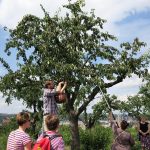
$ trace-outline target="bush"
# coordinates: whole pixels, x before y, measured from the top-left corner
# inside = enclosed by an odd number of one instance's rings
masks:
[[[86,150],[84,149],[89,150],[93,149],[96,150],[105,149],[109,150],[110,149],[110,145],[112,140],[112,133],[110,128],[106,128],[99,125],[95,126],[95,127],[91,129],[85,130],[80,129],[80,135],[81,149]]]
[[[11,131],[16,129],[17,127],[15,118],[11,118],[11,122],[10,123],[6,125],[1,127],[0,130],[1,135],[0,138],[0,150],[5,150],[6,148],[8,136]]]
[[[141,146],[140,142],[138,138],[137,132],[135,128],[129,128],[128,130],[131,134],[135,141],[135,145],[130,149],[134,150],[141,150]]]
[[[64,138],[65,145],[70,145],[71,141],[71,131],[69,126],[65,125],[61,125],[59,129],[59,131],[61,134],[62,136],[63,134],[63,140]]]

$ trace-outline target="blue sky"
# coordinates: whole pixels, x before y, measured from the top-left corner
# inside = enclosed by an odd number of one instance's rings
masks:
[[[129,41],[127,42],[132,42],[135,37],[140,37],[138,38],[147,43],[147,51],[150,46],[150,4],[149,0],[123,0],[125,1],[119,0],[85,0],[86,4],[84,11],[90,11],[90,9],[95,9],[95,14],[100,17],[107,20],[107,22],[104,26],[104,29],[118,38],[118,42],[113,43],[116,47],[119,43]],[[32,14],[40,17],[44,16],[40,8],[41,3],[48,12],[53,15],[59,7],[66,3],[67,0],[12,0],[0,0],[0,56],[5,58],[14,69],[16,69],[16,61],[13,53],[11,57],[7,57],[3,51],[5,47],[6,39],[9,35],[6,31],[2,30],[5,25],[9,28],[15,28],[15,27],[25,14]],[[111,94],[116,94],[120,99],[125,100],[127,96],[134,95],[138,92],[139,87],[142,83],[140,79],[136,76],[131,77],[133,78],[127,78],[121,83],[109,89],[108,92]],[[12,105],[8,106],[5,103],[4,98],[1,97],[2,94],[0,92],[0,113],[16,113],[20,111],[25,108],[22,103],[15,100],[13,101]],[[6,73],[4,69],[0,63],[0,76]],[[143,51],[146,52],[145,48]]]

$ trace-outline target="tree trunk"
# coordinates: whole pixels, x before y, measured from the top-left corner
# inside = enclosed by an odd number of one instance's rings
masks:
[[[71,145],[71,150],[80,150],[80,143],[79,134],[78,121],[78,117],[74,114],[70,113],[69,118],[71,129],[72,140]]]

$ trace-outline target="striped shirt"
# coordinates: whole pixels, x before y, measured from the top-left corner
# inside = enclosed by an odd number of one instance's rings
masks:
[[[63,136],[58,136],[60,137],[57,137],[51,140],[51,142],[52,150],[64,150],[65,146],[64,145],[64,141],[62,137]],[[46,135],[49,135],[51,137],[55,135],[58,135],[58,133],[51,131],[46,131]],[[37,140],[38,141],[42,139],[43,138],[43,134],[41,134]]]
[[[55,99],[55,91],[56,93],[55,89],[44,89],[43,100],[43,104],[44,114],[50,114],[57,115],[58,113],[58,109]]]
[[[28,143],[31,142],[31,139],[29,135],[23,131],[17,129],[17,130],[11,132],[8,137],[7,146],[7,150],[24,150],[24,146]]]

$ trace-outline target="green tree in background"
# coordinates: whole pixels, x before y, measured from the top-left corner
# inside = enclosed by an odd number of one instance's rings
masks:
[[[115,95],[112,95],[112,96],[109,94],[102,94],[104,95],[100,97],[102,98],[98,97],[96,98],[100,100],[98,101],[97,99],[97,104],[96,104],[92,107],[93,111],[93,113],[89,113],[89,114],[85,112],[84,111],[84,116],[85,116],[83,120],[84,120],[83,122],[85,123],[86,127],[90,129],[91,128],[95,125],[95,123],[101,119],[108,119],[108,112],[110,112],[110,108],[112,108],[114,110],[120,110],[121,101],[119,101]]]
[[[42,104],[40,100],[42,96],[42,90],[44,81],[48,78],[50,78],[56,82],[62,78],[68,82],[68,86],[67,90],[68,100],[65,104],[65,109],[68,115],[70,123],[72,139],[71,148],[73,150],[75,149],[80,150],[80,145],[78,125],[78,121],[80,114],[84,112],[89,104],[93,101],[96,95],[100,92],[100,87],[103,91],[123,81],[126,77],[130,77],[134,74],[141,76],[147,73],[146,66],[147,68],[148,62],[147,57],[138,52],[146,45],[142,41],[141,43],[137,37],[132,43],[122,43],[118,49],[110,45],[108,41],[117,40],[115,37],[107,32],[103,31],[103,25],[105,20],[95,16],[93,9],[89,14],[84,12],[82,9],[85,1],[79,0],[73,4],[69,0],[68,4],[62,7],[66,8],[66,14],[63,16],[57,13],[51,17],[47,11],[42,7],[44,13],[44,17],[40,18],[33,15],[26,15],[18,24],[15,29],[10,30],[10,37],[7,42],[5,51],[8,56],[11,55],[11,51],[15,51],[17,63],[17,70],[12,70],[7,62],[2,57],[0,60],[3,65],[9,72],[0,79],[0,90],[6,98],[6,102],[10,103],[15,96],[18,100],[22,99],[27,106],[34,109],[34,112],[41,112],[42,108]]]
[[[144,114],[150,116],[150,77],[149,79],[150,75],[148,73],[147,75],[143,77],[143,79],[145,82],[140,88],[140,89],[137,95],[133,96],[129,96],[126,102],[121,102],[120,106],[119,104],[119,108],[121,111],[125,111],[128,112],[129,116],[136,117],[134,118],[139,118],[140,115]]]
[[[133,96],[129,96],[127,100],[128,101],[122,102],[121,103],[120,109],[123,111],[128,112],[129,116],[130,116],[134,117],[139,118],[140,114],[143,114],[146,110],[144,104],[143,98],[142,96],[137,94],[138,95]]]
[[[149,116],[150,116],[150,74],[149,74],[145,77],[144,78],[144,79],[146,83],[142,86],[141,87],[139,93],[140,94],[142,95],[143,101],[145,108],[146,109]]]

